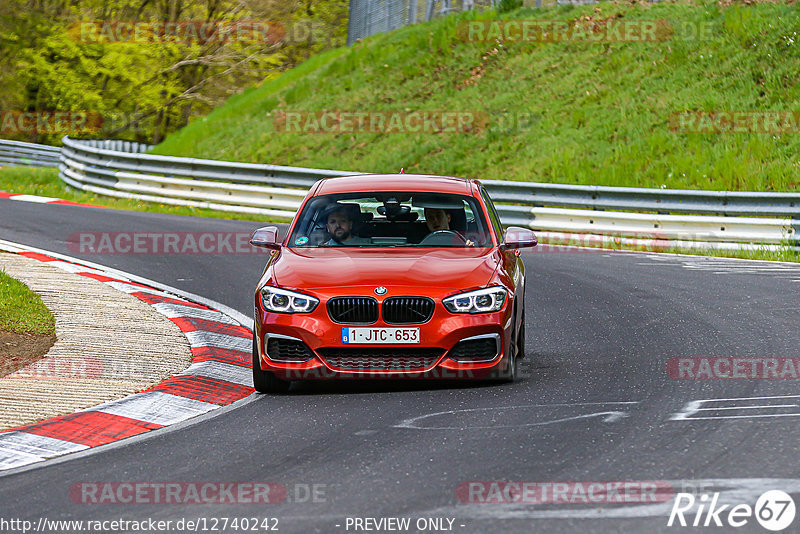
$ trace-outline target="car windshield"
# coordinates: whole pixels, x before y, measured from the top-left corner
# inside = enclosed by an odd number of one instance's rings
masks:
[[[487,224],[476,198],[449,193],[403,192],[357,193],[315,196],[306,204],[289,239],[289,247],[340,247],[344,246],[367,247],[484,247],[493,245]]]

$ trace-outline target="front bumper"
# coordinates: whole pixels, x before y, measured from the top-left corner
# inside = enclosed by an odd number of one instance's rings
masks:
[[[423,324],[398,325],[385,323],[381,320],[369,325],[350,325],[334,323],[329,318],[322,303],[312,314],[281,314],[264,311],[260,306],[256,307],[256,339],[261,368],[284,380],[302,380],[346,378],[480,379],[493,378],[506,371],[511,340],[511,306],[508,301],[499,312],[479,314],[451,314],[438,305],[431,319]],[[420,344],[347,344],[342,341],[342,328],[365,326],[371,328],[419,328]],[[292,350],[267,350],[283,346]]]

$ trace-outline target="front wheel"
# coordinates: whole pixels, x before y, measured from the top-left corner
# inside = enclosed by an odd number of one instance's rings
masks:
[[[513,326],[511,338],[511,345],[508,350],[508,360],[505,369],[500,371],[497,380],[502,383],[513,383],[517,378],[518,371],[519,353],[518,354],[519,339],[522,334]]]
[[[511,383],[517,380],[518,370],[519,359],[516,347],[512,347],[510,351],[510,359],[504,378],[504,382]],[[519,335],[517,332],[517,338]],[[514,342],[516,343],[516,339]]]
[[[256,338],[254,332],[253,339],[253,383],[255,390],[261,393],[271,393],[276,394],[288,392],[291,382],[279,379],[271,372],[262,370],[259,357]]]
[[[519,368],[519,361],[525,357],[525,331],[526,333],[525,312],[523,308],[519,329],[516,329],[512,336],[512,346],[510,351],[511,355],[511,361],[505,373],[503,380],[506,382],[513,382],[518,378]]]
[[[524,309],[522,313],[522,318],[520,324],[520,330],[517,335],[517,351],[516,355],[517,359],[523,359],[525,356],[525,334],[526,330],[525,315]]]

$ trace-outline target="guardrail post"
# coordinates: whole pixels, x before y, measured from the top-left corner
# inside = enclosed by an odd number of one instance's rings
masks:
[[[417,11],[417,4],[418,0],[408,0],[409,2],[408,12],[408,16],[407,20],[409,25],[416,23]]]
[[[630,188],[486,180],[484,184],[496,203],[504,223],[531,227],[543,231],[610,234],[652,232],[654,228],[671,239],[686,236],[705,236],[707,242],[791,244],[800,251],[800,192],[742,192]],[[105,195],[286,217],[290,217],[309,187],[319,179],[361,173],[143,154],[151,147],[143,143],[115,140],[76,140],[64,135],[61,148],[0,139],[0,163],[60,167],[60,178],[72,187]]]
[[[433,17],[433,15],[435,7],[435,0],[427,0],[426,11],[426,15],[425,19],[426,21],[430,21]]]

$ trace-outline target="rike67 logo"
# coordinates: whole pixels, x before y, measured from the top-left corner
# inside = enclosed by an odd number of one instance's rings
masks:
[[[771,490],[762,494],[757,500],[754,507],[744,503],[734,504],[719,504],[719,492],[714,493],[709,499],[709,494],[701,494],[698,499],[692,493],[677,493],[671,512],[667,526],[680,526],[707,527],[711,526],[739,528],[749,524],[754,519],[764,528],[771,531],[782,531],[791,525],[795,517],[796,512],[795,503],[790,495],[780,490]]]

